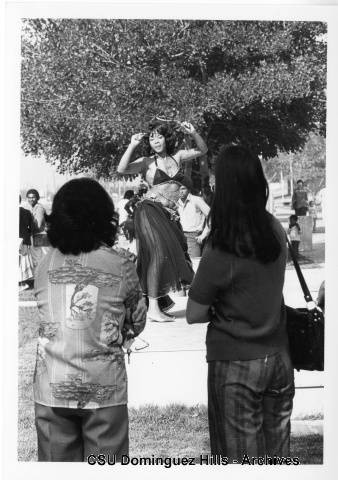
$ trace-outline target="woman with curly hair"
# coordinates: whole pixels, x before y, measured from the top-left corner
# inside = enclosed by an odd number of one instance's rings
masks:
[[[37,268],[35,282],[35,294],[38,304],[40,322],[34,383],[35,418],[38,440],[38,461],[85,461],[88,455],[107,454],[116,456],[118,462],[128,451],[127,379],[123,347],[129,348],[131,340],[144,329],[146,317],[146,307],[133,262],[124,255],[113,250],[117,225],[114,215],[114,205],[109,195],[98,182],[88,178],[81,178],[70,181],[61,187],[54,197],[51,214],[47,216],[48,238],[52,247]]]
[[[149,136],[143,133],[132,135],[130,144],[121,159],[117,171],[122,174],[131,174],[142,173],[150,188],[142,201],[138,204],[135,214],[135,233],[137,242],[138,258],[137,270],[144,294],[149,297],[149,305],[148,316],[151,320],[160,322],[169,321],[168,315],[161,311],[159,303],[172,290],[176,291],[181,290],[183,286],[191,283],[193,276],[193,272],[184,235],[180,225],[177,210],[177,204],[179,197],[179,188],[188,182],[181,169],[183,162],[204,155],[207,151],[207,146],[201,137],[190,123],[184,122],[179,124],[179,128],[183,133],[191,136],[195,142],[196,147],[186,150],[182,149],[175,152],[177,137],[172,124],[156,121],[150,123],[150,131]],[[132,161],[135,150],[147,136],[152,153]]]

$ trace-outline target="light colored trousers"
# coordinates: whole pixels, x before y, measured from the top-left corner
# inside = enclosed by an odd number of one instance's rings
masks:
[[[33,272],[35,273],[36,268],[44,256],[47,254],[49,247],[40,246],[38,247],[31,246],[30,249],[32,259],[33,267]]]
[[[201,257],[201,244],[198,243],[196,239],[200,234],[200,232],[184,232],[185,237],[186,237],[188,249],[188,253],[191,258]]]

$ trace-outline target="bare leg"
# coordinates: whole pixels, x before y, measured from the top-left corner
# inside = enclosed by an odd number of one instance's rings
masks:
[[[158,300],[158,299],[150,297],[149,296],[149,301],[148,316],[152,321],[161,322],[169,322],[173,321],[173,320],[162,312],[161,311],[159,307]]]

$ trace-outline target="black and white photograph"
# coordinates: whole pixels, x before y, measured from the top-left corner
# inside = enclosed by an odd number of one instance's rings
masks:
[[[8,27],[14,30],[6,37],[16,39],[11,56],[6,45],[6,66],[14,72],[12,90],[17,92],[7,98],[6,111],[13,110],[6,128],[4,176],[11,201],[6,201],[5,223],[12,240],[6,240],[4,271],[10,266],[12,285],[5,285],[5,329],[12,332],[6,346],[15,362],[7,364],[4,375],[12,381],[11,429],[15,429],[11,455],[21,475],[28,469],[50,468],[55,474],[82,463],[83,473],[139,475],[144,470],[159,474],[194,472],[202,477],[205,467],[226,474],[229,468],[240,476],[251,465],[255,473],[280,466],[301,472],[302,466],[332,466],[333,418],[331,397],[336,380],[334,334],[334,283],[331,277],[337,266],[334,249],[335,141],[336,72],[337,36],[329,37],[338,24],[336,7],[272,8],[216,5],[211,15],[206,4],[185,9],[176,5],[107,5],[80,4],[59,10],[27,3],[7,12]],[[11,148],[17,158],[7,158]]]

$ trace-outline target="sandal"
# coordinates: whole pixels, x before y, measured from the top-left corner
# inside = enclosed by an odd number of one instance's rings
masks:
[[[172,319],[173,321],[177,319],[176,318],[174,314],[169,313],[165,311],[162,311],[163,314],[168,317]]]

